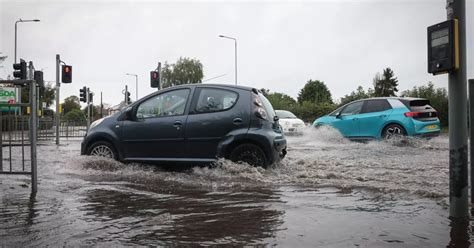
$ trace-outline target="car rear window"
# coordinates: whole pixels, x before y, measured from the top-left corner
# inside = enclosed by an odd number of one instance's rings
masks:
[[[430,105],[430,101],[426,99],[417,99],[415,100],[402,100],[403,104],[412,111],[419,111],[425,109],[432,109],[432,107]]]
[[[275,116],[276,115],[274,110],[273,107],[270,102],[263,94],[259,93],[258,94],[258,95],[260,98],[268,115],[268,120],[273,121]]]

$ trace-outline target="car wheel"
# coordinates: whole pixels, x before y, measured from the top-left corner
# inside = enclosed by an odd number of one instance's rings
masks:
[[[109,142],[103,141],[93,143],[88,150],[87,155],[92,156],[96,156],[110,158],[117,160],[117,154],[114,148]]]
[[[250,165],[254,166],[258,166],[266,168],[267,164],[267,161],[264,153],[262,149],[259,147],[253,144],[242,144],[238,146],[231,152],[231,153],[229,157],[231,161],[236,162],[244,162],[249,164]]]
[[[405,129],[401,126],[397,124],[391,124],[387,126],[386,126],[383,131],[382,136],[385,139],[391,139],[395,137],[405,136],[406,134],[406,133]]]

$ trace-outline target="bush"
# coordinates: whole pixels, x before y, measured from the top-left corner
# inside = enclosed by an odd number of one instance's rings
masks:
[[[64,116],[64,120],[77,122],[82,122],[86,120],[86,117],[84,113],[79,109],[74,109],[70,111]]]
[[[315,119],[327,114],[331,112],[336,109],[336,105],[335,104],[325,103],[318,104],[305,101],[301,104],[297,104],[289,107],[289,108],[284,109],[282,110],[287,110],[292,112],[293,113],[299,118],[303,120],[304,122],[308,122],[312,123]]]

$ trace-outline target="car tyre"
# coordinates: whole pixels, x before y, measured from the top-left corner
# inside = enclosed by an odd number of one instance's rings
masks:
[[[244,162],[249,164],[249,165],[257,167],[257,166],[265,168],[267,167],[267,160],[265,154],[261,148],[253,144],[242,144],[236,147],[230,154],[229,159],[234,162]]]
[[[406,131],[405,130],[401,125],[395,124],[390,124],[384,128],[382,132],[382,137],[387,140],[397,137],[404,136],[406,135]]]
[[[86,155],[92,156],[96,156],[110,158],[117,160],[118,156],[118,155],[115,149],[112,144],[106,141],[100,141],[93,143],[89,148]]]

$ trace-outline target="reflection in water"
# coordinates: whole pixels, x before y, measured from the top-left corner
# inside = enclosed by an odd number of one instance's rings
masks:
[[[130,191],[95,189],[85,192],[85,197],[81,200],[84,204],[80,209],[84,214],[85,221],[100,222],[102,232],[95,239],[105,243],[118,239],[125,243],[144,245],[161,244],[191,244],[195,243],[208,244],[259,244],[261,240],[271,237],[282,221],[282,211],[271,209],[270,205],[279,201],[270,190],[262,189],[244,192],[210,192],[187,189],[181,189],[173,190],[151,194],[138,191]]]
[[[450,220],[450,225],[451,229],[450,234],[450,239],[451,239],[449,244],[447,247],[457,248],[468,247],[470,246],[470,234],[471,236],[470,227],[470,222],[469,218],[455,218],[451,217]]]

